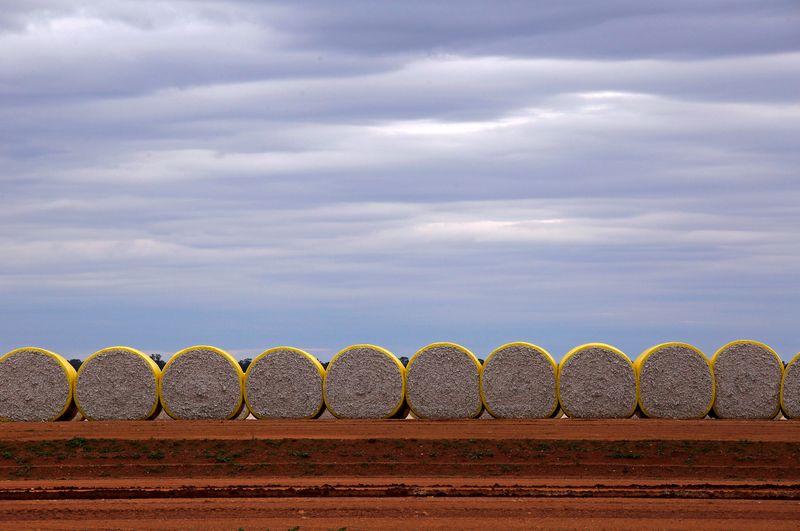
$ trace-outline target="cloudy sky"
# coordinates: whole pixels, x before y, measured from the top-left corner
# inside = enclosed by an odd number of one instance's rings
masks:
[[[800,11],[797,1],[541,2],[373,2],[95,1],[2,0],[0,30],[0,351],[33,344],[76,358],[116,343],[167,354],[194,344],[213,344],[243,358],[279,344],[302,347],[325,359],[351,343],[371,342],[406,356],[432,341],[456,341],[482,356],[512,339],[535,342],[559,358],[572,346],[593,340],[614,344],[633,357],[646,347],[668,340],[691,341],[710,355],[726,341],[747,337],[768,342],[787,360],[800,350]]]

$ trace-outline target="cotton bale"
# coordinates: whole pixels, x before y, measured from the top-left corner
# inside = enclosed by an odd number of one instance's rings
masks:
[[[715,388],[714,377],[710,362],[702,351],[686,343],[671,342],[654,346],[644,351],[635,361],[639,383],[639,407],[645,416],[654,418],[693,419],[704,418],[709,412],[714,402]]]
[[[781,408],[785,417],[791,419],[800,417],[800,353],[798,353],[789,363],[785,368],[781,388]]]
[[[335,355],[327,366],[323,387],[324,400],[328,411],[336,418],[387,418],[405,415],[404,403],[406,370],[398,359],[388,350],[372,345],[360,344],[347,347]]]
[[[73,400],[73,396],[76,374],[75,370],[64,358],[57,354],[44,349],[32,347],[24,347],[7,353],[0,360],[0,421],[45,421],[68,420],[74,417],[76,411]]]
[[[316,418],[323,410],[323,382],[325,371],[322,365],[314,356],[300,349],[289,347],[277,347],[265,351],[254,359],[245,373],[245,401],[250,412],[258,419],[275,418]]]
[[[514,342],[502,346],[492,352],[483,364],[481,375],[481,390],[483,403],[487,411],[495,418],[544,418],[553,416],[558,409],[556,386],[558,366],[550,354],[540,347],[526,342]]]
[[[417,352],[409,361],[407,369],[406,399],[415,417],[425,419],[444,419],[475,418],[479,416],[483,409],[480,386],[481,364],[471,351],[462,346],[452,343],[442,342],[428,345]]]
[[[576,347],[566,354],[560,363],[558,377],[558,395],[561,408],[568,417],[577,418],[627,418],[632,416],[636,409],[638,397],[637,379],[635,369],[629,358],[621,351],[612,346],[599,343],[591,343]]]
[[[719,418],[740,419],[772,419],[780,413],[780,393],[783,374],[783,362],[774,350],[762,343],[750,340],[738,340],[725,345],[716,352],[711,361],[715,378],[716,395],[713,407],[713,414]]]
[[[201,345],[187,348],[176,353],[163,368],[159,392],[161,403],[168,415],[174,419],[232,419],[237,417],[243,408],[244,382],[244,374],[236,360],[223,350],[210,346]]]
[[[77,372],[75,388],[75,403],[82,415],[88,420],[142,420],[155,418],[160,413],[160,405],[158,393],[158,384],[161,377],[161,371],[156,363],[147,355],[135,349],[123,346],[116,346],[103,349],[91,355],[82,364]]]

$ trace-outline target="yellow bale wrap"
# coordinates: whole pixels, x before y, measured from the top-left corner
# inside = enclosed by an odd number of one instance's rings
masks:
[[[603,343],[590,343],[576,347],[567,353],[559,365],[557,385],[560,406],[567,416],[579,418],[629,418],[635,413],[639,397],[638,381],[636,377],[636,370],[632,362],[621,350]]]
[[[0,421],[44,421],[71,420],[75,415],[76,409],[73,401],[76,372],[66,359],[53,352],[35,347],[24,347],[7,352],[0,360]]]
[[[181,350],[171,357],[163,369],[159,387],[159,395],[162,406],[167,414],[174,419],[234,419],[241,413],[244,406],[244,373],[238,363],[230,354],[216,347],[205,345],[198,345]]]
[[[709,412],[714,402],[716,390],[712,366],[705,354],[695,347],[686,343],[668,342],[651,347],[640,354],[634,362],[639,383],[639,408],[645,416],[655,418],[694,419],[704,418]]]
[[[406,386],[406,369],[395,355],[386,349],[375,345],[365,344],[356,344],[348,347],[339,352],[332,358],[327,367],[323,384],[323,397],[328,410],[335,418],[391,418],[404,413]]]
[[[480,391],[484,406],[491,416],[497,418],[543,418],[552,417],[558,410],[558,399],[556,390],[558,374],[558,365],[550,354],[544,349],[533,344],[525,342],[512,342],[495,349],[484,362],[481,372]]]
[[[712,410],[715,416],[722,418],[749,419],[771,419],[778,415],[781,409],[780,394],[784,371],[783,362],[775,351],[763,343],[751,340],[737,340],[724,345],[714,355],[711,361],[716,383],[716,395]]]
[[[316,418],[322,411],[324,405],[323,398],[323,384],[325,369],[316,357],[300,349],[282,346],[266,350],[253,360],[245,373],[245,390],[244,397],[248,410],[258,419],[278,418]]]
[[[75,403],[82,416],[89,420],[143,420],[155,418],[160,413],[159,385],[161,377],[161,368],[146,354],[133,348],[124,346],[113,346],[95,352],[84,361],[77,372],[75,388]]]
[[[466,348],[455,343],[439,342],[427,346],[419,350],[410,360],[407,369],[406,400],[414,416],[422,419],[476,418],[483,412],[483,402],[481,398],[481,381],[482,365],[474,354]]]

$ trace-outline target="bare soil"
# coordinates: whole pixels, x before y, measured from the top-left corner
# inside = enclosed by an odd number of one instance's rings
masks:
[[[547,419],[526,421],[224,421],[9,423],[0,425],[0,527],[79,528],[309,528],[572,528],[576,527],[635,528],[791,528],[800,516],[800,423],[785,421],[697,421],[625,420],[585,421]]]

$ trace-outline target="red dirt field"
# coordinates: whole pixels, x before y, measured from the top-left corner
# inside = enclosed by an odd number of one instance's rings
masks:
[[[709,529],[754,528],[797,529],[800,519],[800,423],[785,421],[689,421],[625,420],[589,421],[551,420],[523,421],[213,421],[14,423],[0,424],[0,528],[170,528],[269,529],[448,528],[681,528],[702,526]]]

